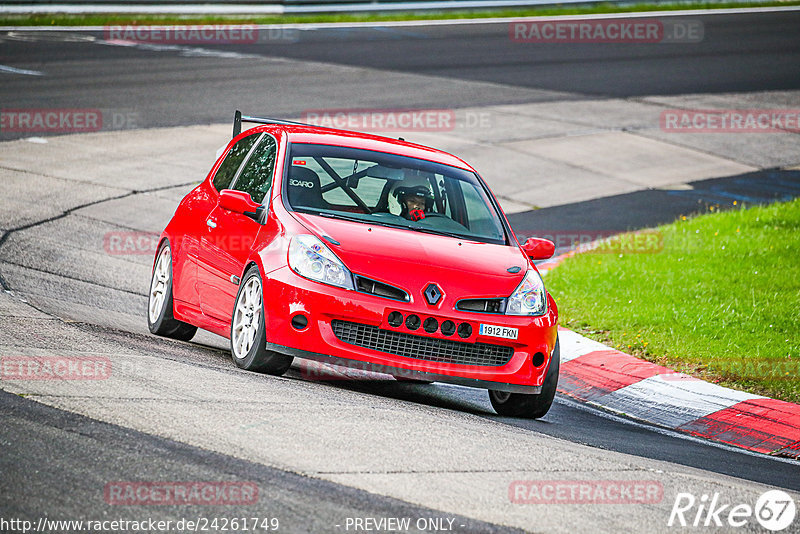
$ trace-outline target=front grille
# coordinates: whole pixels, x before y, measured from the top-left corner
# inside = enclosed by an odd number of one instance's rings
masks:
[[[468,311],[488,313],[503,313],[505,308],[505,299],[462,299],[456,303],[456,309],[463,311]]]
[[[358,275],[356,275],[356,286],[358,291],[396,300],[404,301],[408,301],[409,297],[407,293],[401,289]]]
[[[332,320],[333,333],[340,340],[346,343],[382,352],[409,358],[445,363],[484,366],[503,366],[513,357],[513,348],[509,347],[482,343],[470,343],[440,339],[385,330],[374,326],[338,320]]]

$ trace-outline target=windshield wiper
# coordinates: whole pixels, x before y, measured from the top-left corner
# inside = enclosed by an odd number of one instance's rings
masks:
[[[370,222],[362,218],[351,216],[346,215],[342,213],[336,212],[318,211],[309,211],[308,213],[324,217],[351,221],[358,222],[367,223]]]
[[[469,237],[462,234],[460,234],[443,230],[438,230],[433,228],[414,226],[409,225],[405,226],[405,224],[403,227],[414,231],[438,235],[442,235],[455,238],[461,239],[474,240]]]
[[[406,229],[419,232],[437,235],[442,235],[459,239],[473,240],[475,239],[465,235],[432,228],[416,226],[408,224],[393,223],[388,221],[379,220],[350,216],[339,212],[317,211],[308,210],[305,213],[324,217],[363,223],[401,229]]]
[[[363,218],[351,216],[338,212],[326,212],[321,211],[317,212],[308,212],[317,215],[326,217],[358,222],[379,226],[383,226],[401,229],[416,229],[409,225],[394,223],[388,221],[378,220],[370,218]]]

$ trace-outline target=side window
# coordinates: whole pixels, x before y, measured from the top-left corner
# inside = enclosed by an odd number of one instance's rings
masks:
[[[277,151],[277,146],[275,140],[269,135],[265,135],[262,141],[255,149],[243,168],[233,187],[236,190],[249,193],[254,202],[261,203],[272,184],[273,173]]]
[[[213,180],[213,184],[217,191],[221,191],[224,189],[228,189],[239,167],[260,134],[253,134],[238,141],[231,149],[219,167]]]

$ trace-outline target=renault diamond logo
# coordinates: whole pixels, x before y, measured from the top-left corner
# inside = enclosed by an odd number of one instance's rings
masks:
[[[429,305],[436,305],[443,296],[441,289],[435,284],[432,283],[427,285],[423,292],[424,295]]]

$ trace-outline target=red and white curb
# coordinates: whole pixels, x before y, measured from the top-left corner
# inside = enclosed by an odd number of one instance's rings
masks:
[[[558,391],[562,394],[598,407],[652,424],[753,451],[786,457],[800,459],[800,405],[722,387],[634,357],[587,338],[567,329],[559,328],[561,363]],[[577,252],[571,251],[538,266],[543,275]]]

